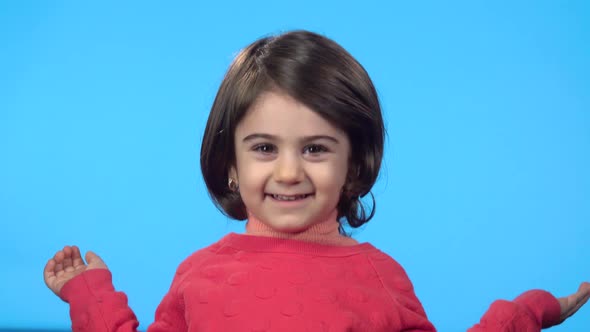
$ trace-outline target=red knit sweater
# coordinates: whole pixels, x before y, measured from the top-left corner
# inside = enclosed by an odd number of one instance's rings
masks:
[[[235,234],[231,233],[211,246],[194,253],[179,266],[169,291],[157,309],[154,323],[148,328],[148,332],[167,331],[364,331],[435,331],[414,292],[413,287],[402,267],[394,260],[368,243],[346,246],[333,246],[290,239]],[[62,288],[61,297],[70,304],[73,331],[135,331],[138,325],[135,315],[128,306],[126,296],[114,290],[109,270],[90,270],[72,279]],[[560,305],[552,295],[544,291],[534,290],[525,293],[513,301],[495,301],[479,323],[470,332],[497,331],[535,331],[559,323]]]

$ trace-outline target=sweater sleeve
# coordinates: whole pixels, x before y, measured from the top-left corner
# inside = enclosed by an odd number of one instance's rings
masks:
[[[479,324],[477,324],[468,330],[468,332],[513,332],[511,331],[535,332],[539,331],[543,328],[547,328],[560,323],[561,308],[559,303],[555,297],[546,291],[540,290],[530,290],[517,297],[514,301],[496,300],[490,307],[481,319]]]
[[[136,331],[139,323],[135,315],[129,306],[126,295],[122,292],[115,291],[112,281],[112,276],[109,270],[103,269],[93,269],[85,272],[75,277],[64,285],[60,294],[61,298],[70,304],[70,315],[72,322],[72,330],[76,332],[84,332],[88,331],[97,332],[107,331],[126,332]],[[180,304],[173,290],[174,285],[158,307],[154,323],[148,328],[148,332],[161,332],[186,330]]]
[[[400,313],[403,326],[398,330],[406,332],[437,332],[432,323],[428,319],[426,313],[421,303],[415,294],[413,285],[403,267],[395,260],[383,252],[378,252],[369,256],[369,260],[378,275],[385,290],[389,295],[395,306],[401,308]]]

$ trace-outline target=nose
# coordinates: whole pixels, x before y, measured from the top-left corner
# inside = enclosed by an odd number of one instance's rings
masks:
[[[297,183],[302,181],[303,173],[303,168],[302,161],[296,153],[283,153],[285,154],[280,154],[276,160],[273,176],[275,181],[288,184]]]

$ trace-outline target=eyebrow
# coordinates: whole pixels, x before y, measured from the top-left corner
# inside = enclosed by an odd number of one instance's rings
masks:
[[[247,136],[241,141],[245,143],[256,139],[278,140],[279,138],[277,136],[268,134],[260,133],[255,133]],[[313,135],[311,136],[305,136],[301,138],[301,141],[306,142],[322,139],[328,140],[333,142],[337,144],[341,143],[334,137],[326,135]]]

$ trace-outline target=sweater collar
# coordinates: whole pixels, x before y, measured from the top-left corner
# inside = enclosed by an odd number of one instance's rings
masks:
[[[337,220],[337,211],[336,209],[324,220],[315,224],[301,232],[293,233],[280,232],[275,230],[260,220],[250,213],[246,225],[246,235],[262,236],[275,238],[297,240],[327,245],[344,246],[356,245],[358,242],[350,237],[340,234],[339,229],[340,224]]]

